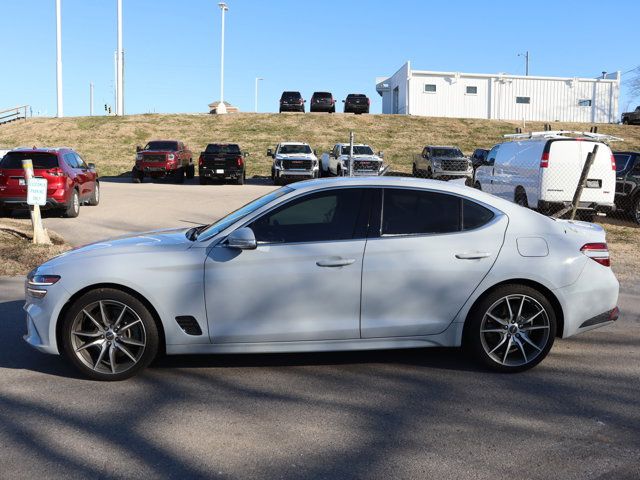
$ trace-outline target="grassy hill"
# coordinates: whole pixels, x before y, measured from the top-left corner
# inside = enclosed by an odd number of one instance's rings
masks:
[[[35,118],[0,126],[0,148],[10,148],[18,146],[69,146],[78,150],[87,161],[95,163],[102,175],[117,175],[130,171],[133,164],[136,145],[143,145],[150,139],[176,139],[184,141],[194,151],[194,160],[207,143],[221,141],[236,142],[252,155],[248,159],[248,175],[266,175],[270,172],[271,159],[265,156],[267,148],[272,147],[279,141],[306,141],[320,152],[328,150],[334,143],[349,141],[349,131],[354,130],[356,142],[369,143],[376,151],[382,150],[393,171],[410,172],[413,153],[419,153],[425,144],[456,145],[469,155],[477,147],[489,147],[501,141],[504,133],[512,133],[520,123],[488,120],[411,117],[392,115],[265,114],[244,113],[222,116],[199,114],[155,114],[108,117]],[[640,127],[616,125],[599,125],[600,133],[608,133],[624,138],[625,142],[615,144],[615,149],[640,149]],[[553,129],[588,130],[589,124],[553,123]],[[526,124],[526,130],[543,130],[542,122]]]

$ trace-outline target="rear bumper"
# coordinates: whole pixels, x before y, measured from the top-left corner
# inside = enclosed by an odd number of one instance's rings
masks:
[[[369,106],[350,105],[349,106],[345,106],[344,111],[346,113],[369,113]]]
[[[234,179],[238,178],[243,175],[243,169],[220,168],[216,168],[201,167],[199,170],[199,175],[200,177],[216,179]]]
[[[582,202],[579,202],[577,210],[582,210],[606,213],[610,213],[615,211],[616,207],[615,203]],[[538,208],[548,210],[561,209],[566,208],[571,206],[571,202],[567,201],[562,202],[538,200]]]
[[[280,111],[285,112],[304,112],[304,105],[289,105],[281,104],[280,107]]]
[[[313,112],[329,112],[335,109],[334,105],[318,104],[317,105],[313,105],[310,107],[310,111]]]
[[[0,207],[10,209],[20,209],[29,208],[27,201],[26,196],[24,197],[12,197],[0,198]],[[60,208],[67,206],[64,198],[47,197],[46,205],[40,207],[42,210]]]

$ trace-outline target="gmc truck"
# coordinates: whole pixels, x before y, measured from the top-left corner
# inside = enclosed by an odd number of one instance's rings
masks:
[[[135,164],[132,170],[131,176],[134,183],[141,183],[145,176],[156,179],[159,178],[172,178],[178,183],[183,183],[185,178],[192,179],[195,175],[195,166],[192,159],[192,152],[185,146],[183,142],[172,140],[155,140],[149,142],[144,148],[136,147],[136,155]]]
[[[425,146],[421,154],[416,155],[413,162],[412,173],[414,177],[430,178],[444,180],[449,180],[457,178],[466,178],[470,182],[473,175],[473,168],[471,160],[463,155],[459,148],[450,146]]]
[[[217,143],[213,144],[208,144],[205,151],[201,152],[199,158],[199,180],[201,185],[206,184],[208,180],[231,180],[240,185],[244,184],[246,176],[245,163],[245,158],[248,154],[241,151],[239,145],[235,144],[224,144]]]
[[[383,157],[382,152],[378,152],[377,156],[369,145],[361,144],[353,145],[353,155],[350,157],[350,144],[346,143],[337,143],[330,152],[324,153],[321,159],[322,171],[323,175],[328,174],[339,176],[349,175],[350,170],[349,165],[350,159],[353,163],[351,173],[354,176],[376,176],[384,174]]]
[[[316,154],[308,144],[299,142],[284,142],[277,145],[275,151],[269,149],[266,154],[273,159],[271,174],[272,179],[275,185],[282,185],[289,180],[295,180],[319,178],[319,163]]]
[[[637,106],[635,110],[631,112],[626,112],[622,114],[622,123],[626,125],[635,124],[636,124],[640,123],[640,106]]]

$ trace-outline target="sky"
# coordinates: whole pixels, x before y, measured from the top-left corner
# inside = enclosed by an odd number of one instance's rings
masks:
[[[392,74],[407,60],[418,70],[524,74],[524,59],[517,54],[530,51],[530,75],[593,77],[618,70],[626,72],[640,65],[636,24],[640,14],[640,4],[637,0],[613,1],[466,1],[397,0],[393,2],[354,0],[227,0],[225,47],[225,100],[245,111],[254,111],[254,79],[260,76],[259,112],[276,112],[282,90],[299,90],[308,101],[314,91],[331,91],[340,102],[349,93],[365,93],[372,99],[371,113],[381,112],[381,98],[375,91],[375,78]],[[123,44],[125,52],[125,113],[207,112],[207,104],[219,98],[221,15],[217,0],[123,0]],[[0,110],[20,104],[30,104],[35,115],[56,115],[55,54],[55,0],[0,0],[0,16],[2,22]],[[66,116],[89,115],[89,83],[95,84],[95,114],[104,114],[104,104],[114,105],[114,53],[116,49],[116,0],[62,0],[62,39],[64,112]],[[634,72],[623,75],[620,111],[640,100],[629,96],[627,84]]]

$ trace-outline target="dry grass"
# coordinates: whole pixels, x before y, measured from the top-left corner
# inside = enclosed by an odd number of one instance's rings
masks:
[[[26,275],[29,271],[47,260],[64,252],[71,248],[61,237],[54,232],[49,231],[49,235],[52,241],[53,245],[34,245],[31,240],[32,236],[31,228],[29,223],[7,219],[0,219],[0,276]]]
[[[504,133],[512,133],[519,124],[510,122],[483,120],[415,117],[394,115],[262,114],[243,113],[223,116],[174,114],[169,115],[153,114],[116,117],[36,118],[0,126],[0,148],[22,146],[70,146],[78,150],[88,162],[94,162],[102,175],[119,175],[130,171],[133,163],[136,145],[142,145],[149,140],[162,138],[183,140],[190,146],[195,156],[210,142],[223,141],[237,142],[252,155],[248,159],[248,175],[267,175],[270,171],[271,159],[265,156],[267,148],[273,147],[278,141],[296,140],[309,142],[319,152],[326,151],[337,141],[348,141],[349,131],[354,130],[358,142],[369,143],[374,149],[384,151],[386,159],[395,171],[410,172],[413,153],[419,153],[424,144],[458,145],[468,155],[476,148],[489,147],[500,141]],[[618,149],[640,149],[640,127],[616,125],[599,125],[600,133],[608,133],[625,138],[625,142],[615,144]],[[588,130],[589,125],[554,123],[553,129]],[[542,123],[527,124],[527,130],[542,130]]]

